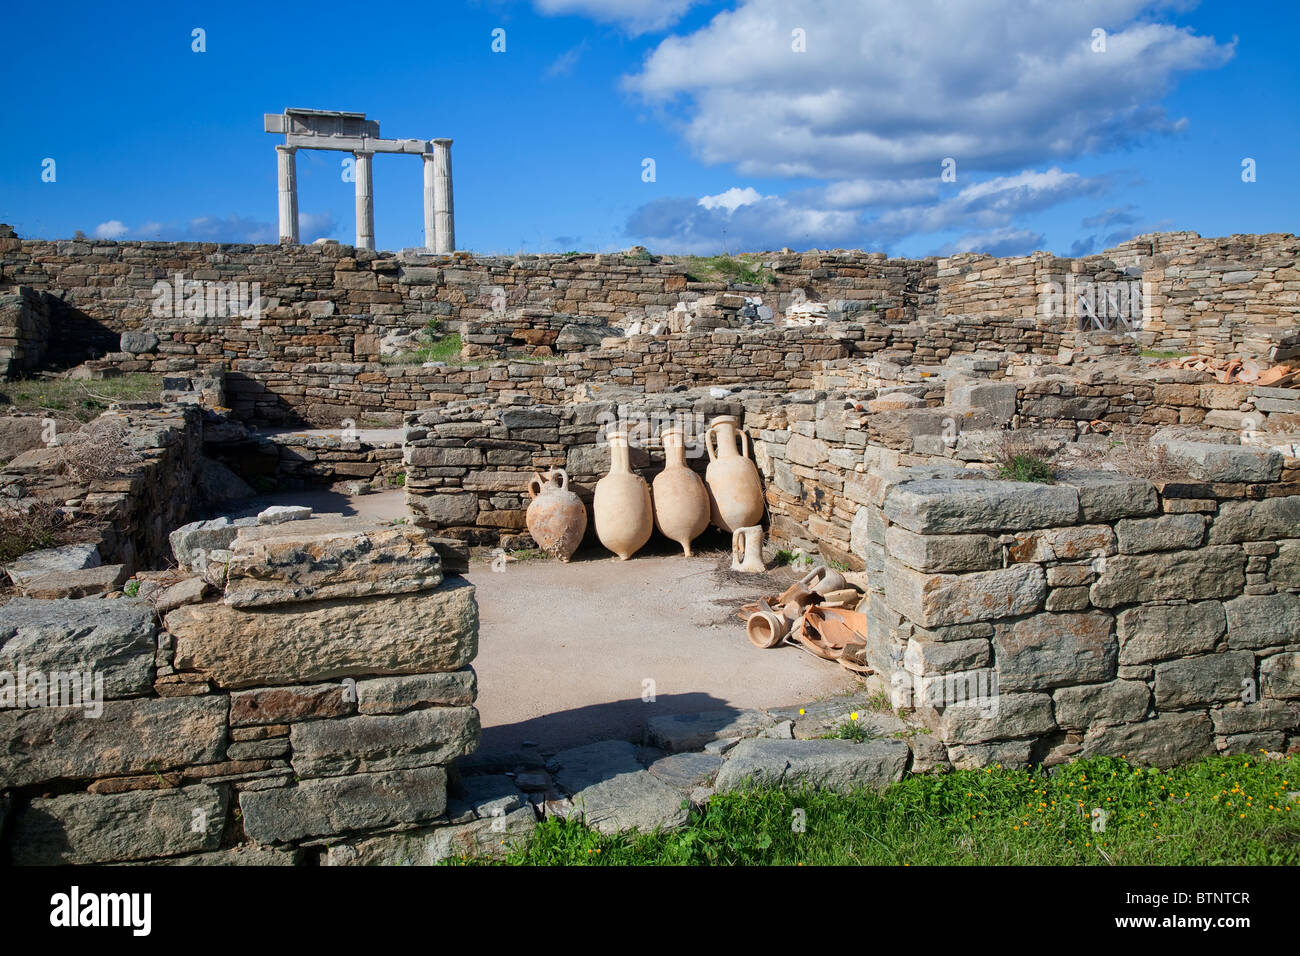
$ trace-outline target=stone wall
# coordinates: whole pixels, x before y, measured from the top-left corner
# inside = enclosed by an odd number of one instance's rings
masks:
[[[1249,358],[1265,362],[1276,359],[1275,349],[1296,345],[1300,329],[1300,240],[1289,234],[1245,235],[1210,239],[1186,232],[1153,234],[1133,239],[1101,255],[1072,260],[1041,253],[1010,259],[968,254],[939,259],[937,273],[939,314],[967,313],[1034,320],[1040,325],[1057,324],[1045,312],[1045,294],[1065,292],[1067,277],[1079,283],[1125,283],[1140,279],[1145,300],[1140,340],[1145,347],[1227,358]],[[1063,314],[1057,317],[1063,329],[1077,328],[1077,322]]]
[[[1193,233],[1156,234],[1131,240],[1112,251],[1119,257],[1135,257],[1145,282],[1152,291],[1152,307],[1141,338],[1152,348],[1190,352],[1223,358],[1252,358],[1268,362],[1296,355],[1300,341],[1300,270],[1297,266],[1300,240],[1290,234],[1238,235],[1222,238],[1202,238]]]
[[[1079,755],[1125,755],[1138,762],[1167,766],[1217,752],[1286,751],[1300,736],[1300,488],[1280,482],[1282,456],[1262,450],[1190,443],[1180,450],[1200,478],[1184,482],[1153,482],[1106,473],[1076,474],[1051,485],[1030,485],[963,477],[950,469],[875,470],[864,482],[866,502],[854,516],[852,548],[866,559],[869,584],[869,660],[908,705],[916,706],[957,767],[1055,762]]]
[[[20,284],[51,293],[118,332],[140,330],[157,336],[157,360],[173,357],[313,361],[379,361],[381,339],[392,329],[421,329],[433,318],[452,331],[471,321],[491,322],[502,311],[529,308],[624,323],[672,308],[677,302],[728,289],[725,283],[694,281],[688,262],[636,254],[500,257],[373,252],[336,244],[268,246],[192,243],[23,240],[0,236],[0,286]],[[807,298],[836,300],[845,310],[872,310],[889,321],[909,319],[931,304],[933,261],[889,260],[877,253],[842,252],[773,255],[764,261],[770,279],[748,289],[793,300],[797,288]],[[246,315],[211,315],[218,291],[215,283],[258,284],[262,311],[255,324]],[[177,274],[186,282],[207,284],[198,300],[189,286],[178,292]]]
[[[168,533],[187,520],[200,497],[202,411],[196,404],[122,404],[75,433],[57,435],[53,445],[43,445],[18,455],[0,471],[0,491],[13,507],[23,507],[26,501],[43,497],[59,504],[69,522],[75,525],[77,540],[94,545],[104,565],[122,565],[127,573],[138,567],[148,567],[168,553]],[[112,424],[121,428],[102,439],[113,443],[104,449],[104,460],[119,459],[115,473],[81,477],[68,471],[65,452],[70,445]]]
[[[627,341],[596,349],[598,330],[660,315],[678,303],[727,291],[726,283],[694,281],[691,261],[639,254],[494,257],[375,253],[340,245],[278,246],[0,239],[0,286],[21,284],[54,297],[72,334],[56,339],[95,342],[125,333],[120,351],[100,346],[103,361],[124,371],[191,372],[220,364],[228,368],[236,410],[252,422],[331,422],[384,414],[391,426],[406,410],[483,393],[477,387],[525,390],[539,401],[560,401],[563,391],[591,381],[642,384],[653,391],[672,385],[734,384],[775,374],[802,388],[822,360],[868,358],[902,366],[934,364],[960,352],[1009,352],[1020,356],[1109,355],[1135,349],[1132,336],[1078,333],[1073,320],[1041,310],[1043,285],[1070,275],[1104,282],[1147,269],[1154,323],[1141,342],[1263,357],[1289,342],[1295,330],[1295,237],[1273,236],[1210,240],[1180,235],[1144,237],[1103,256],[1071,261],[1042,254],[1016,259],[958,256],[940,260],[890,260],[879,254],[844,252],[764,255],[760,283],[732,286],[735,292],[761,295],[781,312],[800,296],[828,302],[834,327],[756,331],[750,340],[743,329]],[[391,343],[407,341],[432,320],[445,332],[461,332],[471,358],[517,352],[529,360],[567,354],[559,363],[518,362],[486,369],[395,365]],[[237,314],[230,301],[260,302],[257,313]],[[205,284],[200,297],[177,281]],[[811,351],[804,331],[826,340]]]
[[[14,600],[0,610],[0,693],[11,694],[0,714],[0,786],[9,814],[0,813],[3,852],[16,864],[130,863],[287,865],[297,863],[371,862],[391,844],[419,847],[422,863],[435,861],[470,846],[496,822],[449,802],[447,766],[477,746],[479,732],[473,659],[477,644],[477,610],[472,585],[442,573],[436,542],[419,529],[327,516],[278,524],[209,522],[180,530],[174,538],[182,571],[143,577],[140,599]],[[14,705],[13,673],[27,676],[91,671],[103,681],[98,706],[59,706],[28,697]],[[205,555],[203,576],[190,570],[199,553]]]
[[[360,429],[345,433],[341,431],[259,431],[246,429],[235,422],[227,420],[205,430],[205,453],[228,467],[251,484],[258,485],[260,478],[272,482],[280,490],[335,484],[353,485],[359,490],[381,490],[396,487],[403,481],[402,444],[400,430],[387,431]]]
[[[46,296],[24,286],[19,286],[11,293],[0,296],[0,378],[8,379],[39,368],[46,353],[50,334],[50,310]]]

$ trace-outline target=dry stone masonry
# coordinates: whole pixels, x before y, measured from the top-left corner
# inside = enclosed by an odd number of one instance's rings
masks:
[[[147,599],[37,601],[18,597],[0,609],[0,661],[47,673],[92,671],[103,681],[99,715],[70,706],[31,706],[0,710],[0,746],[5,754],[2,786],[13,802],[8,841],[15,864],[134,862],[289,864],[315,860],[341,838],[363,839],[371,846],[402,839],[417,825],[448,840],[458,831],[447,815],[447,767],[476,746],[479,732],[473,659],[478,642],[474,588],[459,577],[444,577],[436,541],[418,528],[325,516],[280,522],[275,513],[214,536],[202,527],[177,531],[183,581],[141,590],[156,598],[194,582],[183,602],[160,614]],[[202,574],[192,571],[198,540],[207,546]],[[393,615],[408,625],[392,628]]]
[[[1280,369],[1266,385],[1154,361],[1150,349],[1268,365],[1300,362],[1298,240],[1291,235],[1208,237],[1154,233],[1089,258],[960,256],[912,261],[859,252],[769,253],[746,261],[743,281],[703,281],[701,262],[647,254],[490,257],[340,246],[22,240],[0,227],[0,370],[11,376],[76,365],[81,375],[160,374],[160,402],[119,405],[77,431],[25,412],[0,420],[0,495],[19,510],[51,502],[77,531],[70,541],[24,554],[4,568],[16,595],[0,608],[0,672],[55,675],[36,699],[0,705],[0,845],[15,863],[404,864],[498,851],[545,815],[581,813],[601,831],[677,825],[712,793],[760,780],[848,790],[955,767],[1047,765],[1101,753],[1165,767],[1212,753],[1300,749],[1300,382]],[[584,504],[610,466],[609,430],[628,430],[631,468],[648,478],[663,467],[662,428],[683,427],[690,466],[704,473],[704,430],[719,415],[739,418],[764,488],[764,530],[771,545],[821,556],[864,584],[868,663],[908,719],[872,711],[868,743],[823,738],[843,720],[841,705],[655,717],[641,741],[606,741],[560,751],[512,776],[482,763],[457,773],[480,740],[473,663],[479,632],[468,546],[529,548],[526,489],[533,474],[562,466]],[[222,509],[266,483],[362,491],[403,486],[408,518],[383,524],[286,506],[231,520]],[[997,468],[1017,441],[1056,464],[1051,482],[1005,481]],[[438,337],[458,335],[461,354],[424,362]],[[86,686],[100,691],[76,705],[44,706]],[[92,468],[105,435],[122,451]]]

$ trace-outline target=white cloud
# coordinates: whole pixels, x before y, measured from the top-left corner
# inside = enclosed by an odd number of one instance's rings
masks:
[[[327,211],[319,214],[307,213],[301,213],[299,219],[299,230],[301,242],[309,243],[319,238],[339,238],[333,234],[338,230],[338,224],[331,212]],[[278,233],[278,224],[274,230]],[[278,236],[273,241],[278,243]]]
[[[584,40],[555,59],[545,72],[546,77],[552,77],[570,74],[587,48],[587,40]]]
[[[974,252],[997,256],[1019,256],[1026,255],[1041,248],[1044,238],[1042,234],[1031,230],[1006,227],[980,233],[968,234],[940,247],[933,254],[943,256],[966,252]]]
[[[97,238],[118,240],[128,236],[146,240],[222,242],[230,243],[271,244],[278,242],[278,227],[276,223],[235,215],[225,217],[211,216],[196,217],[185,221],[162,222],[150,221],[132,229],[116,219],[99,224],[93,232]],[[329,211],[319,214],[301,213],[299,219],[300,238],[305,244],[321,237],[332,237],[338,228],[338,223]]]
[[[667,198],[654,201],[637,209],[628,220],[626,234],[639,240],[656,251],[667,253],[715,254],[727,249],[733,252],[774,249],[789,245],[804,248],[815,246],[855,247],[862,245],[862,222],[858,212],[820,208],[776,196],[759,197],[751,201],[747,195],[746,201],[733,206],[718,201],[709,205],[689,197]],[[720,195],[744,192],[734,189]]]
[[[1232,46],[1153,19],[1160,5],[1146,0],[1096,0],[1086,4],[1044,0],[983,0],[979,4],[930,0],[744,0],[736,10],[720,13],[698,31],[664,39],[625,85],[672,117],[683,116],[682,133],[705,163],[733,163],[741,175],[861,181],[938,177],[942,158],[954,157],[965,171],[999,172],[1123,147],[1153,135],[1176,132],[1183,121],[1170,119],[1158,102],[1182,72],[1219,66],[1232,55]],[[1108,30],[1106,53],[1091,51],[1091,30],[1100,25]],[[806,53],[793,52],[791,30],[806,30]]]
[[[960,228],[994,229],[1010,225],[1017,216],[1038,211],[1067,200],[1101,192],[1106,186],[1105,180],[1099,177],[1088,178],[1053,167],[1045,171],[1026,170],[1011,176],[997,177],[963,186],[953,197],[935,203],[906,206],[885,212],[872,222],[872,232],[880,239],[900,238],[907,235],[931,233]]]
[[[739,207],[761,201],[764,197],[752,187],[741,189],[737,187],[732,187],[722,193],[716,195],[700,197],[697,204],[708,210],[719,208],[725,209],[730,213]]]
[[[678,22],[688,9],[701,0],[534,0],[536,8],[544,15],[574,15],[586,17],[600,22],[616,24],[632,35],[661,31]]]
[[[1016,174],[970,183],[939,201],[897,204],[872,217],[866,208],[826,200],[833,193],[838,200],[863,199],[871,190],[858,190],[851,184],[838,184],[824,190],[805,189],[782,196],[762,196],[752,187],[733,187],[720,194],[699,199],[662,199],[641,207],[629,219],[627,233],[664,252],[717,252],[724,242],[734,250],[757,251],[788,246],[822,248],[844,246],[883,249],[909,236],[942,234],[964,230],[966,234],[942,247],[951,251],[1014,250],[997,253],[1009,255],[1042,247],[1043,234],[1015,226],[1018,218],[1059,203],[1101,192],[1107,186],[1104,177],[1085,177],[1053,167],[1044,171],[1025,170]],[[904,182],[887,199],[914,195],[927,199],[933,192]]]
[[[940,182],[937,176],[927,178],[888,180],[874,180],[858,179],[835,182],[826,187],[823,194],[824,201],[829,205],[837,207],[884,206],[893,206],[937,198],[940,192]]]

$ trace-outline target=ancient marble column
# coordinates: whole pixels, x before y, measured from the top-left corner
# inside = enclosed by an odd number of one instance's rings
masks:
[[[296,147],[277,145],[278,193],[278,217],[279,221],[278,236],[281,243],[297,243],[299,239],[298,210],[296,187]]]
[[[435,190],[435,156],[431,150],[422,153],[423,167],[423,202],[425,249],[429,252],[435,252],[437,248],[436,239],[436,218],[434,198]]]
[[[455,250],[453,197],[450,149],[452,139],[433,139],[432,179],[432,199],[434,226],[434,252],[449,254]],[[426,177],[426,198],[428,191],[428,181]]]
[[[373,250],[375,246],[372,173],[372,161],[373,153],[368,151],[355,151],[355,188],[356,210],[356,248]]]

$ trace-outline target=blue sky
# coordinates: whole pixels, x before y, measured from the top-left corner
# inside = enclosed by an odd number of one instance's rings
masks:
[[[1300,5],[1293,0],[1191,3],[1132,0],[544,0],[354,4],[134,4],[49,4],[10,0],[0,78],[10,135],[0,157],[0,219],[33,236],[275,241],[275,136],[262,133],[262,114],[292,106],[367,112],[387,138],[453,137],[457,247],[485,253],[623,249],[638,243],[660,253],[858,247],[911,256],[967,251],[1084,254],[1151,230],[1191,229],[1206,235],[1295,231],[1300,205],[1299,153]],[[343,153],[299,151],[298,172],[303,239],[354,237],[353,186],[340,176]],[[378,248],[397,249],[423,243],[420,161],[413,157],[379,155],[373,167]],[[205,30],[206,52],[192,51],[192,29]],[[1256,181],[1241,181],[1245,158],[1255,160]],[[505,53],[491,51],[495,29],[505,30]],[[41,181],[46,159],[54,159],[55,181]],[[654,182],[642,178],[645,159],[654,160]],[[940,178],[948,158],[956,181]]]

